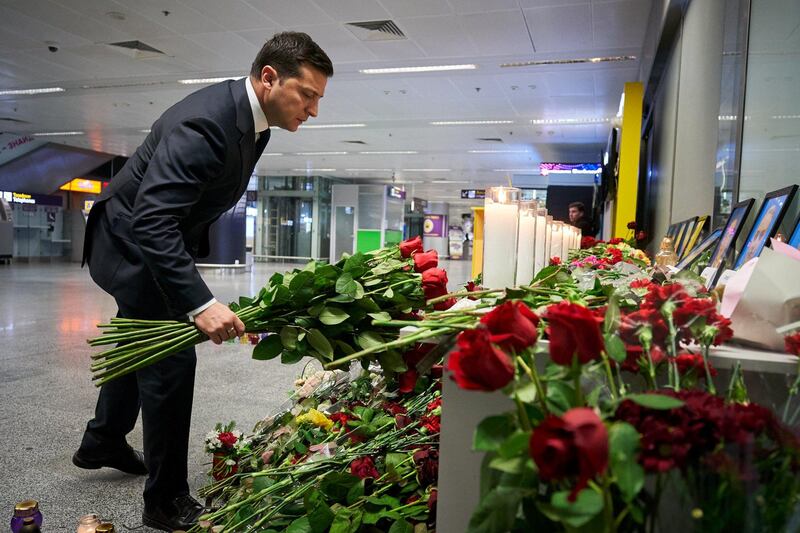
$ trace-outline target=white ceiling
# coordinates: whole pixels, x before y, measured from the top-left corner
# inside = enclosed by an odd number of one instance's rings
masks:
[[[505,169],[535,169],[540,161],[598,161],[608,133],[608,124],[568,125],[531,125],[530,119],[568,119],[614,117],[625,81],[636,81],[640,61],[501,68],[500,63],[535,60],[640,55],[652,0],[137,0],[128,2],[104,0],[0,0],[0,89],[58,86],[67,90],[60,94],[30,96],[0,96],[0,116],[28,122],[21,125],[0,121],[0,130],[19,132],[86,131],[86,135],[48,138],[58,142],[129,156],[144,138],[143,131],[170,105],[199,87],[179,85],[177,79],[245,74],[260,45],[275,32],[289,29],[308,32],[331,56],[336,72],[322,101],[319,117],[308,124],[365,123],[366,127],[274,132],[267,151],[284,155],[261,157],[256,172],[268,174],[298,174],[290,169],[337,169],[314,174],[388,179],[394,174],[398,182],[417,182],[414,193],[432,199],[453,197],[459,188],[503,182],[505,174],[524,173]],[[343,23],[378,19],[392,19],[408,38],[394,41],[360,41]],[[414,74],[370,75],[358,73],[362,68],[475,63],[476,70]],[[105,43],[137,39],[167,54],[153,59],[135,59]],[[432,126],[429,121],[512,120],[508,125]],[[301,156],[296,152],[347,151],[347,155]],[[417,151],[401,155],[361,155],[360,151]],[[522,153],[472,153],[468,150],[526,151]],[[443,179],[469,182],[450,185],[429,183]],[[57,42],[58,52],[48,52],[47,41]],[[111,12],[124,14],[124,21],[108,16]],[[347,140],[363,140],[367,145],[347,144]],[[392,169],[354,172],[345,169]],[[441,171],[419,171],[402,169],[450,169]],[[478,140],[482,138],[500,138],[502,142]]]

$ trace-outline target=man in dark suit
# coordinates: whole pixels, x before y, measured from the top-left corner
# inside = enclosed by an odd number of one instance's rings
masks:
[[[593,224],[591,219],[587,217],[585,207],[582,202],[574,202],[569,204],[568,209],[569,223],[582,231],[582,236],[593,236],[595,232]]]
[[[243,334],[245,326],[228,307],[216,301],[195,267],[195,258],[208,254],[208,228],[218,217],[237,203],[269,138],[271,125],[293,132],[309,117],[317,117],[318,105],[334,67],[325,52],[305,33],[285,32],[276,35],[261,48],[247,78],[215,84],[195,92],[165,111],[152,127],[149,135],[94,204],[87,225],[84,258],[96,283],[116,299],[121,317],[148,319],[189,319],[216,344]],[[187,458],[196,357],[193,347],[101,387],[94,417],[89,423],[73,462],[81,468],[111,467],[133,474],[148,475],[144,491],[144,524],[163,530],[188,529],[204,510],[188,493]],[[124,438],[133,428],[141,407],[145,454],[133,450]]]

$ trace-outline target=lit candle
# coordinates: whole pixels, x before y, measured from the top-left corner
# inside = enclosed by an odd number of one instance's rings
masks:
[[[551,256],[560,258],[563,262],[563,252],[562,248],[563,244],[564,224],[560,221],[554,221],[551,240]]]
[[[553,224],[553,218],[550,214],[546,216],[545,233],[545,258],[544,265],[548,266],[551,258],[553,257],[551,252]]]
[[[483,285],[488,288],[502,288],[514,286],[516,279],[518,229],[519,219],[519,200],[520,190],[512,187],[493,187],[486,190],[484,218],[483,280]]]
[[[527,285],[531,282],[534,276],[534,266],[537,211],[537,202],[520,202],[519,233],[517,255],[516,286]]]
[[[534,256],[534,274],[538,274],[538,272],[548,264],[548,259],[545,248],[546,242],[546,237],[545,233],[547,229],[547,209],[540,207],[537,209],[536,224],[535,253]]]

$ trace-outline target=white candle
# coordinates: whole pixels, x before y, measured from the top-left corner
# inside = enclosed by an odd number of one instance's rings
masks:
[[[516,279],[518,227],[519,219],[519,189],[508,187],[493,187],[486,191],[484,218],[483,285],[488,288],[502,288],[514,286]]]
[[[535,241],[536,235],[536,202],[524,202],[520,204],[520,212],[519,233],[517,255],[516,286],[527,285],[532,281],[534,274]]]
[[[551,256],[560,258],[563,263],[563,244],[564,224],[560,221],[554,221],[551,242]]]
[[[563,254],[562,259],[564,262],[568,262],[569,252],[572,248],[571,244],[572,236],[573,238],[572,226],[565,223],[563,227],[563,233],[562,250]]]
[[[546,215],[545,234],[545,255],[544,266],[548,266],[549,262],[552,257],[551,251],[552,239],[553,223],[553,219],[551,215]]]
[[[534,274],[538,274],[539,271],[547,265],[548,258],[546,256],[546,249],[545,251],[546,240],[545,231],[546,233],[547,210],[543,208],[537,209],[535,247]]]

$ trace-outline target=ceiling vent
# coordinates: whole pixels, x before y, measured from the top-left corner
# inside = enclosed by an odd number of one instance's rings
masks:
[[[341,142],[344,142],[342,143],[356,144],[360,145],[364,145],[368,144],[364,141],[360,140],[346,140]]]
[[[379,20],[377,21],[351,22],[345,24],[348,30],[352,32],[360,41],[375,41],[404,40],[408,38],[405,35],[395,23],[391,20]]]
[[[503,140],[500,138],[477,138],[478,141],[490,142],[494,142],[503,143]]]
[[[131,57],[138,59],[147,59],[166,55],[163,52],[147,44],[137,40],[132,41],[124,41],[112,43],[108,43],[108,46],[112,47],[116,50],[120,51]]]

